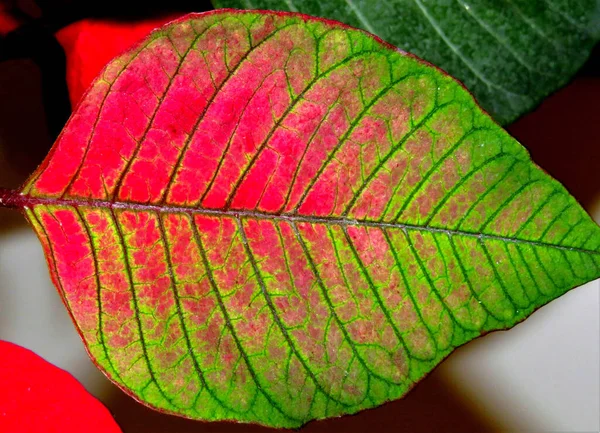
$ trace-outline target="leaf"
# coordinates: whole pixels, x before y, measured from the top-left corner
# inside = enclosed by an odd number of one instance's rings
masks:
[[[600,38],[600,0],[512,0],[500,1],[478,0],[391,0],[374,2],[363,0],[212,0],[213,6],[221,8],[260,9],[291,11],[338,20],[378,35],[385,40],[438,66],[463,82],[476,97],[481,105],[501,124],[507,124],[536,107],[547,95],[563,86],[587,59],[594,45]]]
[[[161,29],[130,51],[112,61],[92,85],[48,157],[18,195],[3,194],[0,204],[24,208],[42,243],[52,275],[96,364],[119,386],[153,408],[193,418],[250,422],[295,428],[310,420],[351,413],[402,397],[456,347],[490,330],[510,328],[541,306],[575,286],[600,276],[600,229],[564,188],[531,162],[526,151],[482,111],[464,88],[449,76],[363,32],[330,21],[284,13],[220,11],[186,17]]]
[[[1,432],[40,433],[79,433],[83,431],[93,433],[120,433],[121,431],[106,408],[85,390],[81,384],[68,373],[54,366],[28,350],[8,342],[0,341],[0,414],[0,428]]]

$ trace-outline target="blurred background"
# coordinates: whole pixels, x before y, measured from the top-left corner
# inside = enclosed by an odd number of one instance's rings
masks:
[[[596,432],[600,431],[600,279],[570,292],[541,309],[510,331],[493,333],[472,342],[456,351],[404,399],[352,416],[309,424],[302,432],[356,431],[433,432]],[[127,23],[159,14],[207,10],[208,2],[170,0],[168,7],[151,7],[143,2],[106,0],[100,3],[66,1],[0,1],[0,8],[15,8],[25,13],[16,19],[21,27],[20,33],[0,38],[0,187],[17,188],[43,159],[71,111],[65,80],[65,56],[52,34],[66,25],[85,17],[112,17]],[[270,429],[224,423],[206,424],[157,413],[135,402],[110,383],[90,361],[58,294],[51,284],[40,244],[22,216],[16,212],[0,209],[0,339],[10,341],[32,350],[50,362],[70,372],[107,406],[125,433],[244,432],[266,432]],[[535,162],[564,184],[600,224],[600,51],[597,47],[589,62],[570,84],[547,99],[535,111],[507,128],[529,151]],[[11,26],[0,19],[0,31]]]

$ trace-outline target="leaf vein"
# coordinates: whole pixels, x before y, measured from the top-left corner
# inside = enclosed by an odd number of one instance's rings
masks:
[[[236,222],[241,239],[248,258],[254,271],[254,274],[272,317],[291,350],[302,365],[305,370],[311,378],[317,389],[329,399],[347,408],[349,405],[335,398],[326,390],[323,387],[316,377],[314,373],[309,367],[306,361],[301,355],[280,318],[269,294],[254,255],[250,248],[243,224],[240,218],[236,218]]]
[[[132,298],[134,314],[135,319],[139,333],[142,352],[143,357],[148,369],[149,374],[151,379],[155,384],[160,394],[174,407],[178,408],[178,405],[174,403],[168,393],[163,390],[161,385],[158,381],[154,372],[150,358],[147,351],[147,345],[143,330],[138,303],[137,292],[136,294],[133,274],[129,258],[129,254],[122,227],[121,227],[114,209],[110,209],[110,215],[115,227],[117,236],[120,244],[123,249],[123,260],[125,267],[125,271],[130,291]]]
[[[199,232],[194,220],[190,216],[190,221],[194,239],[199,249],[203,264],[206,270],[210,285],[217,299],[219,307],[223,315],[227,327],[232,336],[240,354],[243,357],[251,377],[255,383],[258,391],[262,394],[275,410],[276,410],[283,416],[289,420],[298,422],[303,421],[288,414],[263,388],[260,382],[252,364],[236,332],[231,319],[223,301],[223,299],[211,269],[206,250],[205,249]]]

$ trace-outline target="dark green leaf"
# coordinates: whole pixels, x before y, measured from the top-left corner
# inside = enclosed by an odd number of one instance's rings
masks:
[[[481,104],[499,123],[506,124],[534,108],[546,96],[566,83],[587,59],[595,43],[600,37],[600,0],[387,0],[381,1],[353,0],[211,0],[216,7],[299,11],[311,15],[334,19],[376,34],[385,40],[438,66],[463,82]]]

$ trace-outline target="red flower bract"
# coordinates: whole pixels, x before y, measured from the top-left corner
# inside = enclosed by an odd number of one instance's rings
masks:
[[[78,433],[82,432],[93,433],[117,433],[121,431],[106,408],[85,390],[83,386],[68,373],[54,366],[32,352],[14,344],[0,341],[0,431],[4,433]]]
[[[103,68],[112,58],[128,49],[135,43],[148,35],[154,29],[177,17],[173,15],[166,16],[133,22],[122,22],[106,20],[84,20],[76,22],[58,31],[55,35],[65,51],[67,59],[67,81],[71,103],[74,109],[85,91]]]

